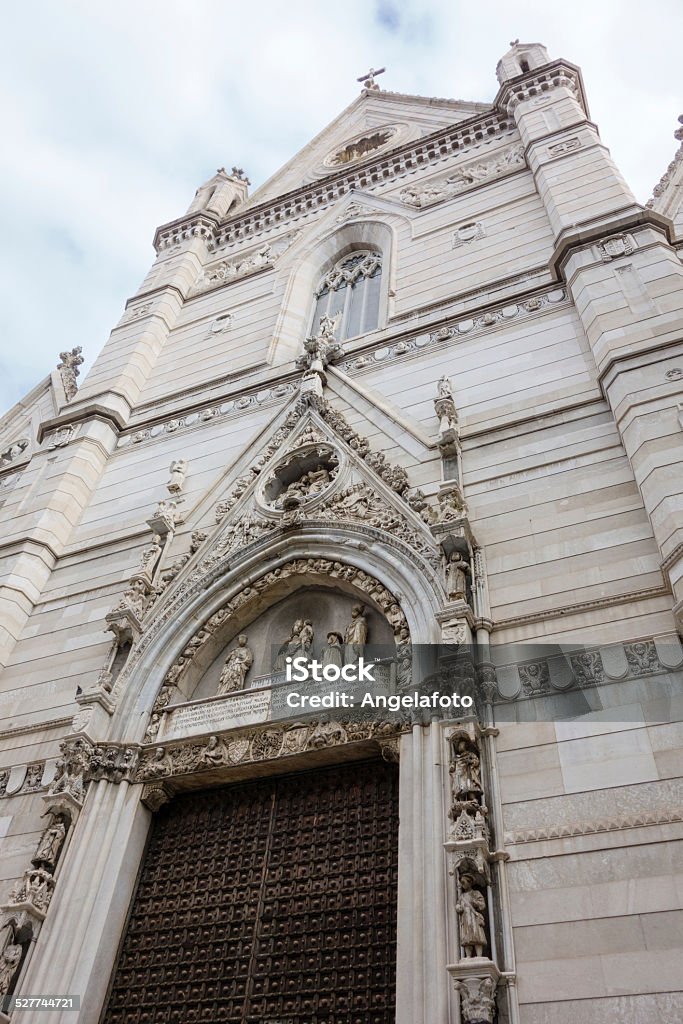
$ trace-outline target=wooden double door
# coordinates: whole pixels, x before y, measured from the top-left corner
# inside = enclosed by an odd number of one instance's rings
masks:
[[[104,1024],[155,1024],[163,1022],[253,1024],[392,1024],[395,1017],[395,973],[398,829],[398,773],[395,765],[371,760],[178,796],[156,815],[103,1018]]]

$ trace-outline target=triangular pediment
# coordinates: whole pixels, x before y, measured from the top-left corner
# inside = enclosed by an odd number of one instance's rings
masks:
[[[421,513],[426,505],[419,491],[412,490],[406,470],[372,449],[369,443],[327,399],[297,396],[264,431],[256,443],[251,443],[220,483],[185,522],[193,529],[193,550],[161,574],[165,587],[174,591],[188,579],[195,581],[204,573],[212,571],[220,561],[233,561],[257,543],[306,527],[381,531],[388,544],[402,544],[434,567],[438,564],[438,548]]]
[[[251,195],[248,205],[256,205],[310,183],[359,165],[363,162],[423,138],[449,126],[476,116],[490,109],[490,104],[406,95],[392,92],[363,90],[362,94],[301,150]]]

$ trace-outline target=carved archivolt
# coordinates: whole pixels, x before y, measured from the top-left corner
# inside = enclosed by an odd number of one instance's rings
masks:
[[[173,692],[200,650],[239,611],[241,622],[249,618],[251,604],[255,612],[261,605],[261,595],[290,578],[303,576],[312,578],[319,577],[345,582],[363,593],[381,609],[392,628],[397,643],[405,647],[410,644],[410,632],[406,618],[396,597],[375,578],[361,569],[326,558],[301,558],[295,559],[276,569],[272,570],[250,584],[229,600],[200,627],[168,671],[153,707],[150,722],[144,738],[148,743],[155,738],[160,724],[162,712],[169,702]]]

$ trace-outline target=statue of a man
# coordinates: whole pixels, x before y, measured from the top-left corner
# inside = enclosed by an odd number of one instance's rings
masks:
[[[0,996],[4,996],[8,994],[15,973],[22,956],[23,950],[21,945],[16,943],[10,942],[5,948],[0,956]]]
[[[345,634],[345,664],[353,664],[357,663],[362,653],[367,640],[368,632],[367,622],[362,605],[356,605],[352,607],[351,617],[351,621],[348,625]]]
[[[487,944],[484,914],[486,910],[486,901],[484,895],[473,886],[473,878],[466,874],[460,878],[461,892],[456,907],[460,922],[460,942],[466,957],[482,957]]]
[[[479,756],[470,747],[465,739],[461,738],[457,744],[454,760],[449,770],[452,775],[454,792],[457,797],[474,794],[480,794],[482,790],[481,782],[480,761]]]
[[[56,821],[46,830],[41,839],[35,855],[32,861],[33,864],[45,864],[52,868],[55,866],[59,852],[66,836],[66,828],[63,821]]]
[[[341,633],[336,631],[332,631],[327,633],[327,643],[322,652],[322,665],[323,669],[329,665],[341,669],[343,665],[343,652],[342,648],[343,638]]]
[[[218,694],[223,695],[238,690],[244,689],[245,678],[253,663],[254,658],[253,653],[247,645],[247,636],[243,634],[238,637],[238,645],[228,656],[219,679]]]

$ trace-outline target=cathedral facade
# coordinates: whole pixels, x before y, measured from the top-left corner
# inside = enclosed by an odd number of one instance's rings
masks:
[[[683,1018],[680,972],[683,551],[683,203],[683,161],[676,157],[645,208],[635,200],[591,122],[580,69],[537,44],[514,44],[498,64],[496,99],[482,104],[385,92],[370,73],[357,100],[253,194],[241,168],[221,169],[198,190],[186,214],[156,230],[154,264],[79,388],[80,349],[62,352],[58,367],[0,421],[0,914],[0,1020],[43,1021],[37,998],[63,999],[49,1019],[96,1024],[188,1021],[269,1024],[646,1024]],[[375,664],[377,693],[417,700],[453,686],[476,695],[467,705],[354,716],[343,707],[293,701],[286,668],[297,658],[335,676],[365,658]],[[331,687],[305,682],[300,693],[321,696]]]

